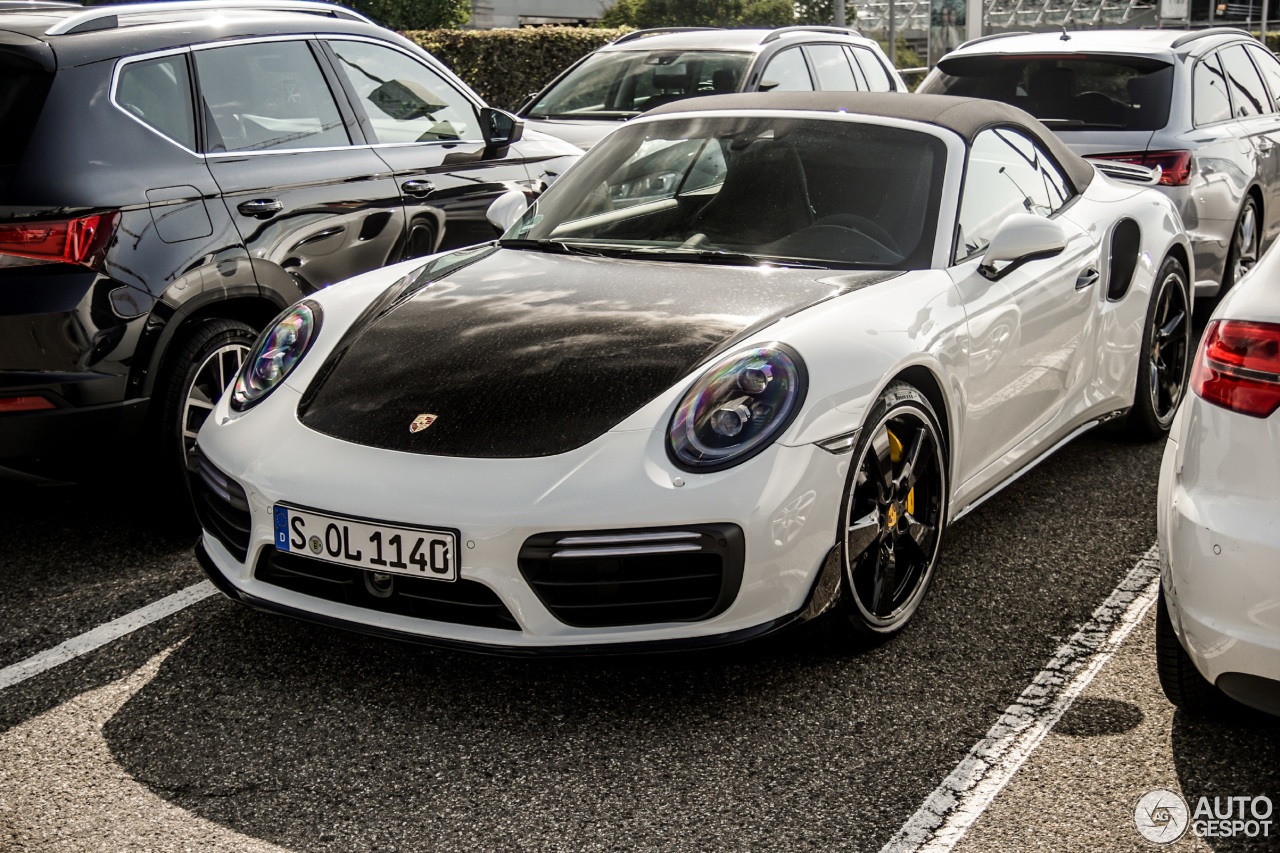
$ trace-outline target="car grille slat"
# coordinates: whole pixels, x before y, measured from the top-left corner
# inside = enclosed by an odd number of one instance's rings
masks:
[[[201,454],[198,447],[192,453],[193,470],[190,475],[190,484],[194,510],[202,528],[211,534],[234,556],[242,562],[247,558],[252,522],[247,495],[236,481],[220,470]]]
[[[518,560],[520,571],[541,601],[558,620],[575,627],[605,627],[657,623],[704,621],[724,611],[732,603],[740,587],[745,556],[745,540],[740,528],[729,523],[653,529],[545,533],[528,538],[521,549]]]
[[[347,604],[375,611],[456,624],[519,631],[519,626],[506,606],[490,588],[479,582],[465,579],[449,582],[394,575],[389,595],[382,597],[371,592],[363,569],[331,563],[269,547],[264,549],[255,566],[254,579],[299,593],[330,601]]]

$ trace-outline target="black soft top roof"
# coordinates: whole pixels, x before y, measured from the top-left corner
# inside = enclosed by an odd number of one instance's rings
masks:
[[[996,125],[1012,125],[1021,128],[1044,147],[1068,175],[1077,191],[1083,191],[1095,174],[1093,166],[1072,151],[1054,134],[1031,115],[1020,109],[997,101],[952,96],[893,93],[849,92],[762,92],[700,97],[676,101],[647,112],[647,116],[689,112],[749,110],[785,110],[854,113],[895,118],[926,123],[950,130],[963,138],[968,146],[981,130]]]

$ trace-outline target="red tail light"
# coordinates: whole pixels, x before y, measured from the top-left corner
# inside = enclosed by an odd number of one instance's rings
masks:
[[[56,408],[46,397],[35,395],[25,395],[12,397],[0,397],[0,414],[32,411],[49,410]]]
[[[1188,151],[1151,151],[1143,152],[1104,154],[1089,154],[1090,158],[1118,161],[1153,168],[1159,167],[1162,171],[1159,181],[1160,186],[1183,186],[1188,183],[1191,172],[1192,153]]]
[[[1227,320],[1210,322],[1198,352],[1191,378],[1191,389],[1206,401],[1230,410],[1255,417],[1267,418],[1280,407],[1280,325],[1275,324]]]
[[[115,230],[119,215],[117,210],[69,219],[27,222],[0,223],[0,254],[30,259],[79,264],[96,269],[100,265]]]

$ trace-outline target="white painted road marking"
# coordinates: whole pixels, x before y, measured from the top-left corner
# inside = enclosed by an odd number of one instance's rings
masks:
[[[175,613],[216,593],[215,587],[207,580],[188,587],[37,654],[0,670],[0,690],[6,689],[105,645],[130,633]]]
[[[1086,623],[1058,651],[1036,678],[889,842],[882,848],[881,853],[943,853],[951,851],[1116,651],[1157,599],[1159,571],[1157,547],[1151,547]]]

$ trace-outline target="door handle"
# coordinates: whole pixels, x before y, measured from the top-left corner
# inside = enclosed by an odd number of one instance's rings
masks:
[[[276,199],[252,199],[239,204],[238,209],[241,213],[249,217],[263,219],[268,218],[284,210],[284,205]]]
[[[434,192],[436,188],[432,181],[416,179],[406,181],[400,186],[406,194],[414,196],[425,196]]]
[[[1075,290],[1079,291],[1084,290],[1092,286],[1100,277],[1100,273],[1095,269],[1090,267],[1082,271],[1077,277],[1075,285]]]

